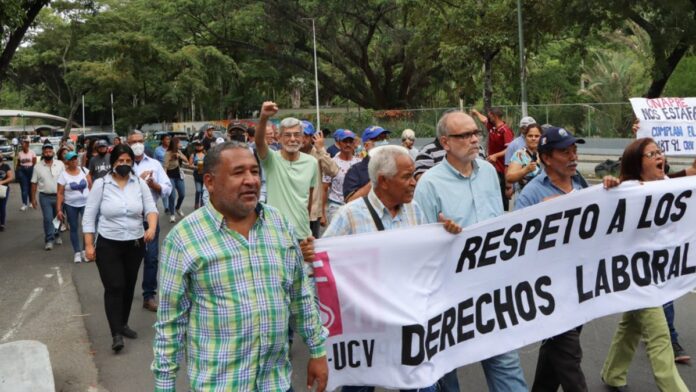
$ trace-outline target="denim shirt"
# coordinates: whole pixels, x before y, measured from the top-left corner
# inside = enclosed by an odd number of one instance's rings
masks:
[[[515,207],[515,211],[532,205],[538,204],[547,198],[553,196],[566,194],[567,193],[554,185],[544,170],[526,185],[516,200]],[[586,180],[578,173],[571,177],[571,181],[573,190],[579,190],[588,187]]]
[[[148,186],[144,181],[131,174],[125,187],[121,189],[110,174],[96,180],[88,196],[82,223],[84,233],[95,233],[95,226],[98,216],[98,235],[108,239],[120,241],[135,240],[143,237],[144,233],[143,223],[146,216],[152,212],[157,213],[157,209]]]

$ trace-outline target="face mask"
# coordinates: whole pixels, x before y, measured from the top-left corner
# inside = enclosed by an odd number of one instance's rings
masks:
[[[389,145],[389,141],[387,140],[383,140],[381,141],[377,141],[373,143],[374,147],[377,147]]]
[[[246,138],[244,134],[234,133],[233,132],[230,136],[230,139],[233,141],[242,142],[246,142]]]
[[[131,171],[131,166],[129,165],[124,164],[122,165],[116,166],[114,170],[119,176],[124,177],[128,176],[128,175]]]
[[[130,146],[135,156],[142,156],[144,153],[145,148],[143,143],[134,143],[134,144]]]

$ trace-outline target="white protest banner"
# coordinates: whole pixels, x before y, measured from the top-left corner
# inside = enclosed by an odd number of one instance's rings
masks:
[[[637,138],[650,137],[656,140],[661,149],[668,155],[696,155],[696,98],[657,98],[653,99],[641,98],[630,98],[635,116],[640,120]]]
[[[431,385],[452,369],[518,348],[571,329],[594,319],[615,313],[662,304],[683,295],[696,286],[696,179],[686,178],[645,183],[629,182],[610,190],[596,186],[468,227],[459,235],[450,235],[439,224],[317,240],[315,268],[316,285],[324,324],[329,330],[327,349],[330,388],[346,385],[371,385],[392,388],[413,388]]]

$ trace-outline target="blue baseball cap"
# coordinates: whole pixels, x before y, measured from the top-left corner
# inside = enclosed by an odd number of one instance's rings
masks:
[[[313,124],[310,122],[306,120],[302,120],[301,122],[304,134],[306,135],[313,136],[316,132]]]
[[[339,140],[340,134],[345,130],[341,128],[334,130],[333,136],[334,140]]]
[[[369,127],[365,129],[362,135],[362,141],[364,142],[368,141],[377,137],[383,133],[387,133],[391,132],[383,128],[379,126],[374,125]]]
[[[77,157],[78,155],[74,151],[70,151],[66,153],[64,157],[65,160],[68,161],[72,159]]]
[[[355,139],[358,137],[352,131],[345,129],[346,130],[342,129],[340,133],[336,138],[337,141],[342,141],[346,139]]]
[[[563,128],[553,126],[545,129],[538,146],[539,151],[550,151],[556,149],[563,149],[569,147],[574,144],[584,144],[586,140],[577,138],[570,132]]]

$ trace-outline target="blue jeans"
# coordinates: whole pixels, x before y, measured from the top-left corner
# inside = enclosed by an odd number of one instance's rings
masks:
[[[675,313],[674,308],[673,301],[663,304],[663,308],[667,322],[670,334],[671,342],[674,343],[678,343],[678,334],[674,325]]]
[[[202,197],[203,195],[203,182],[200,182],[194,179],[195,189],[195,199],[194,206],[199,207],[203,205]]]
[[[519,356],[517,351],[512,351],[481,361],[482,366],[489,390],[492,391],[528,391],[528,389],[520,363]],[[460,392],[456,371],[454,370],[442,377],[438,382],[439,390],[443,392]]]
[[[184,199],[185,195],[185,184],[183,179],[179,178],[173,178],[169,177],[172,184],[172,191],[169,197],[168,203],[169,211],[170,215],[174,215],[177,209],[179,210]]]
[[[58,237],[60,232],[53,227],[53,220],[57,214],[57,199],[56,194],[50,195],[39,193],[39,203],[42,211],[43,219],[43,225],[45,237],[45,243],[52,242]]]
[[[369,386],[345,386],[341,388],[341,392],[374,392],[375,387]],[[437,384],[429,387],[416,389],[403,389],[399,391],[403,392],[438,392]]]
[[[157,287],[158,256],[159,248],[159,239],[160,229],[159,224],[157,224],[155,236],[151,242],[145,244],[145,254],[143,266],[143,278],[142,282],[143,298],[146,300],[155,296]],[[144,226],[147,231],[148,226],[146,221]]]
[[[84,212],[85,207],[75,207],[65,204],[63,205],[70,229],[70,239],[74,253],[84,250],[84,244],[81,248],[80,243],[80,239],[78,231],[79,226],[81,221],[80,219]]]
[[[7,186],[7,191],[6,198],[2,199],[0,199],[0,226],[4,226],[6,221],[6,206],[9,199],[10,190],[9,183]]]
[[[21,199],[23,205],[28,205],[29,195],[31,188],[31,178],[33,174],[33,167],[26,167],[20,166],[17,172],[17,178],[19,182],[21,190]]]

